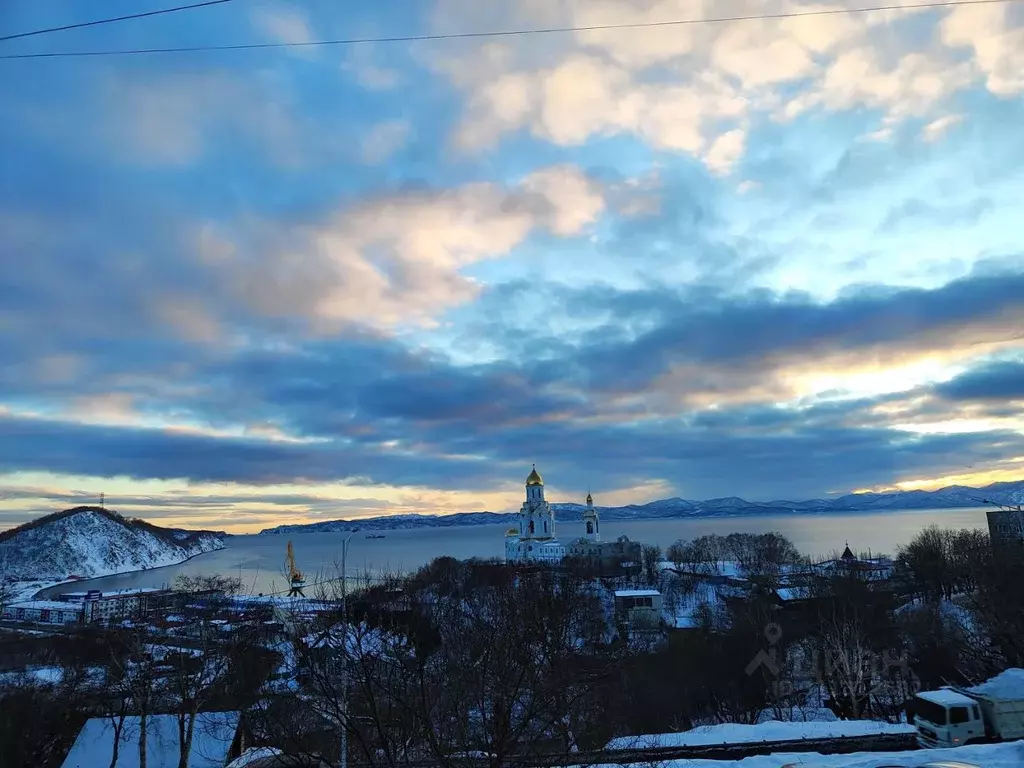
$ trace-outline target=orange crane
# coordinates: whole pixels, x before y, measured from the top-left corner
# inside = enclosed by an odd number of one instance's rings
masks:
[[[298,570],[295,564],[295,557],[292,543],[290,540],[287,544],[287,564],[290,587],[288,594],[289,597],[304,596],[303,589],[305,585],[305,580],[302,572]]]

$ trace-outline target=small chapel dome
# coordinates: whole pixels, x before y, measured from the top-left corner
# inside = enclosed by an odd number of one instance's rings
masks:
[[[591,505],[593,504],[593,500],[592,495],[588,492],[586,499],[586,503],[587,505]]]
[[[506,532],[505,537],[514,537],[519,535],[518,529],[513,527],[514,528],[509,528]]]
[[[537,471],[534,464],[533,468],[526,481],[526,486],[543,486],[544,484],[543,480],[541,476]]]

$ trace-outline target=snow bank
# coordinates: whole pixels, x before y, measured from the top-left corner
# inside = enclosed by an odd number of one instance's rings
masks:
[[[1024,764],[1024,744],[1017,742],[1005,744],[985,745],[974,745],[950,749],[916,750],[902,752],[854,753],[839,755],[825,755],[814,753],[781,753],[750,757],[738,760],[684,760],[670,761],[660,764],[664,768],[879,768],[916,768],[931,761],[959,761],[989,768],[1018,768]],[[618,768],[613,766],[595,766],[594,768]]]
[[[1011,668],[983,683],[968,689],[972,692],[987,696],[1006,699],[1024,699],[1024,669],[1018,668]]]
[[[243,753],[237,758],[228,764],[227,768],[244,768],[258,761],[277,756],[283,755],[282,750],[274,747],[259,747],[250,749]]]
[[[615,738],[608,745],[607,749],[627,749],[684,746],[700,746],[796,740],[914,733],[915,729],[910,725],[865,720],[822,722],[782,722],[772,720],[755,725],[727,724],[697,727],[686,732]]]

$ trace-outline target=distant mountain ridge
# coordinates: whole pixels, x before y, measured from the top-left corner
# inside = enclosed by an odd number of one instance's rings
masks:
[[[63,581],[73,577],[90,578],[178,564],[199,554],[224,548],[223,533],[211,531],[193,531],[160,527],[141,520],[128,519],[113,511],[99,507],[76,507],[39,518],[15,528],[0,533],[0,577],[25,581]]]
[[[1024,480],[996,483],[980,488],[951,486],[934,491],[897,491],[893,492],[848,494],[831,499],[816,499],[797,501],[750,502],[734,497],[697,501],[675,498],[654,501],[646,504],[615,507],[598,507],[602,520],[677,519],[793,514],[817,514],[895,510],[981,507],[987,500],[1000,504],[1013,505],[1024,504]],[[512,524],[514,513],[475,512],[440,516],[414,514],[351,520],[337,520],[298,525],[284,525],[266,529],[259,533],[265,535],[299,532],[315,532],[397,530],[424,527],[434,528],[504,523]],[[558,521],[579,521],[584,505],[572,503],[552,503]]]

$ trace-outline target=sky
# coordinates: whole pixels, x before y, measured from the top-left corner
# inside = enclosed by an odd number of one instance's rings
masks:
[[[667,498],[803,499],[871,489],[930,488],[1024,478],[1024,233],[1024,2],[462,39],[73,58],[0,59],[0,528],[105,496],[109,507],[162,524],[245,532],[280,524],[404,513],[444,514],[517,508],[532,462],[545,476],[549,499],[611,506]],[[2,54],[316,41],[615,25],[861,7],[848,0],[378,0],[236,0],[200,9],[1,42]],[[168,0],[6,0],[0,10],[0,36],[175,5]]]

